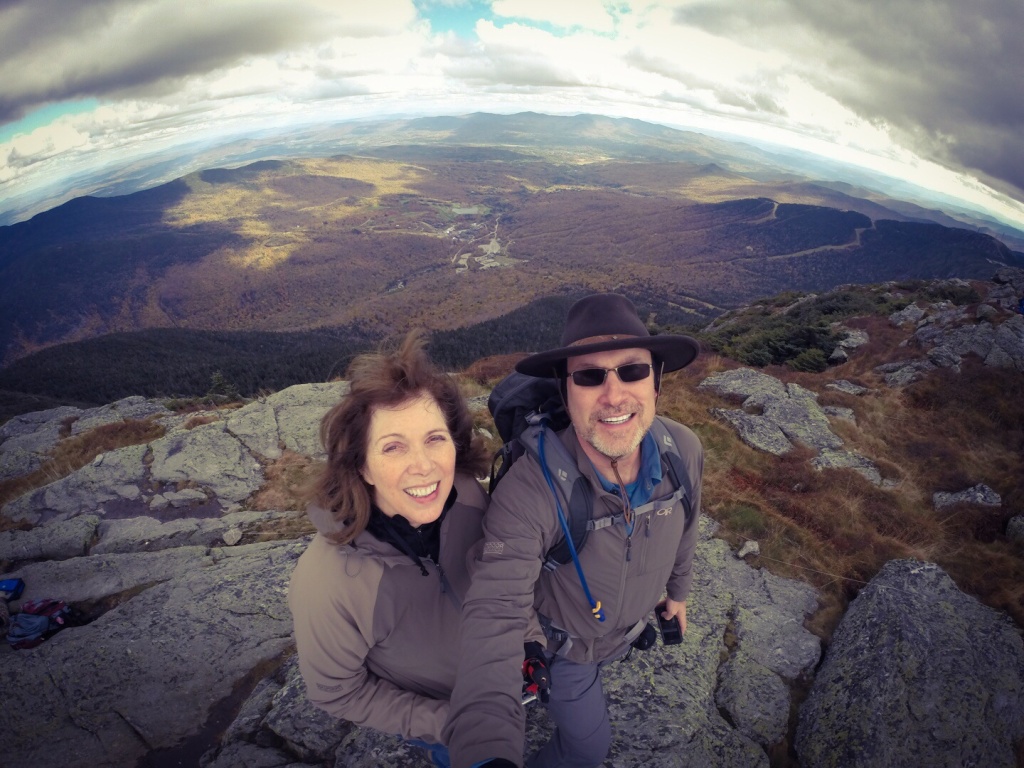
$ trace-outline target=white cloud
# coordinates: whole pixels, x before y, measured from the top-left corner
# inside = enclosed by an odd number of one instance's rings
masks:
[[[803,0],[674,0],[566,0],[496,0],[476,23],[474,38],[432,33],[411,0],[202,0],[80,0],[19,0],[0,5],[0,120],[39,103],[93,97],[105,105],[94,113],[67,117],[0,146],[0,197],[36,173],[56,173],[60,163],[120,161],[150,142],[165,144],[208,131],[222,133],[292,120],[382,115],[411,111],[588,111],[653,120],[682,127],[728,131],[869,163],[963,194],[1006,200],[959,173],[964,162],[1010,181],[1024,176],[1016,143],[1024,102],[1007,98],[991,104],[967,42],[940,43],[959,17],[985,44],[998,47],[1008,32],[978,23],[950,0],[937,0],[936,12],[917,25],[884,25],[911,8],[907,0],[894,0],[896,10]],[[994,0],[978,0],[993,19],[1015,18]],[[955,107],[967,117],[943,114],[943,88],[958,95]],[[421,7],[478,7],[463,0],[420,0]],[[1009,73],[1020,71],[1021,54],[1003,47]],[[999,68],[991,77],[999,94],[1009,76]]]
[[[614,28],[614,19],[607,11],[602,0],[495,0],[490,8],[496,16],[547,23],[555,26],[569,28],[577,26],[600,32],[611,32]]]

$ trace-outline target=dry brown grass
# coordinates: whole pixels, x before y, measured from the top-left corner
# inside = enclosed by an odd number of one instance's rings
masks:
[[[250,508],[258,510],[281,510],[304,511],[311,497],[311,486],[323,465],[322,462],[286,449],[282,456],[264,467],[265,483],[249,502]]]
[[[199,426],[215,422],[221,420],[220,415],[212,413],[203,413],[190,417],[183,425],[184,430],[191,430]]]
[[[53,450],[51,458],[37,470],[25,476],[0,482],[0,506],[31,491],[61,479],[91,462],[100,454],[123,447],[147,443],[164,436],[165,428],[153,420],[130,420],[103,425],[82,434],[62,439]],[[14,524],[5,517],[0,516],[0,528],[25,527]]]
[[[711,368],[733,367],[729,361],[707,361],[667,378],[658,411],[694,428],[705,447],[703,510],[722,525],[718,535],[737,547],[749,538],[759,541],[761,554],[756,563],[777,574],[807,581],[821,590],[822,607],[808,625],[827,640],[851,600],[889,559],[908,558],[937,562],[961,588],[1024,625],[1024,548],[1007,543],[1004,533],[1008,518],[1024,509],[1024,383],[1019,374],[965,366],[962,375],[940,373],[902,391],[889,389],[872,373],[797,374],[779,369],[765,372],[825,394],[820,402],[853,408],[857,423],[834,421],[833,427],[849,448],[874,460],[884,477],[900,481],[899,488],[883,491],[852,470],[816,471],[807,463],[813,452],[800,448],[779,459],[745,446],[729,426],[716,422],[708,413],[712,407],[737,407],[695,389]],[[967,506],[935,512],[930,497],[936,490],[957,491],[984,481],[1003,496],[1000,511]],[[832,377],[852,379],[873,387],[874,392],[857,398],[823,388]]]

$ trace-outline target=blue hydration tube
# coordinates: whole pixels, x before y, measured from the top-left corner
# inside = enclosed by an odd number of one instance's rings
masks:
[[[555,486],[546,462],[544,440],[546,430],[541,429],[538,435],[538,455],[542,472],[555,500],[557,513],[564,535],[584,592],[595,618],[601,623],[606,619],[600,601],[595,601],[591,594],[581,566],[575,545],[565,516],[560,501],[559,494]]]

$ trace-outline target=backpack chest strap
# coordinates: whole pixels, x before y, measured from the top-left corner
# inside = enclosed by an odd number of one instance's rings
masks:
[[[667,509],[671,509],[678,501],[686,496],[686,490],[680,487],[671,496],[649,502],[633,510],[635,519],[645,515],[652,514]],[[623,513],[619,513],[587,521],[587,531],[598,530],[616,525],[625,524],[625,517]]]

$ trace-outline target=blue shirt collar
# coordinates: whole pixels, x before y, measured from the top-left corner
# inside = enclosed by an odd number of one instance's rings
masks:
[[[654,488],[660,483],[663,478],[660,456],[657,443],[649,430],[640,444],[641,458],[641,466],[636,480],[626,486],[630,504],[635,508],[648,502],[652,496]],[[618,487],[614,480],[610,481],[594,468],[604,490],[608,492],[618,493]]]

